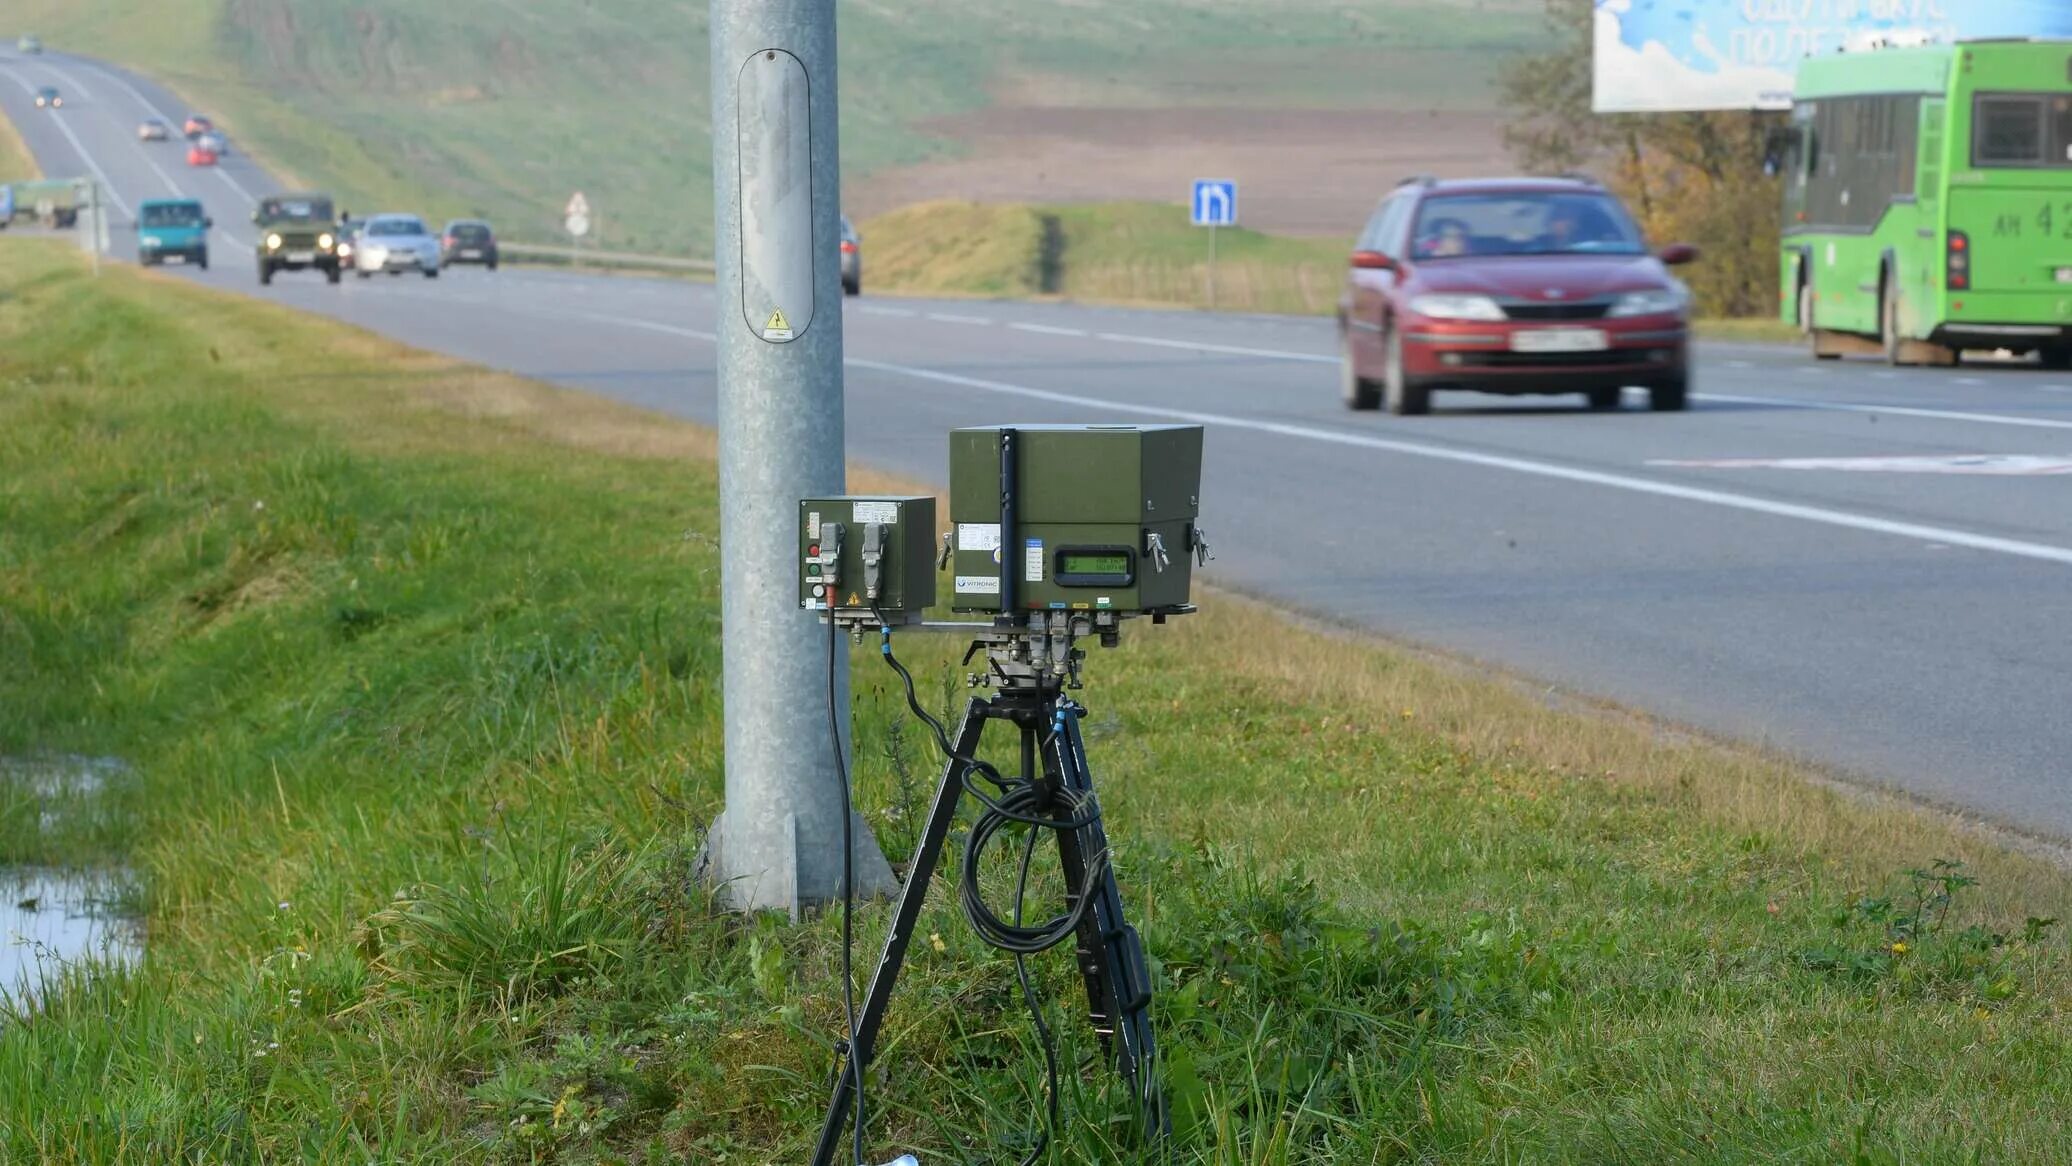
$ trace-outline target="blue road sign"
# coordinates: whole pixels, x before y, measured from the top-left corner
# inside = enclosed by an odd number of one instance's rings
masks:
[[[1192,210],[1192,224],[1198,226],[1235,226],[1237,222],[1237,184],[1231,180],[1195,180],[1193,187]]]

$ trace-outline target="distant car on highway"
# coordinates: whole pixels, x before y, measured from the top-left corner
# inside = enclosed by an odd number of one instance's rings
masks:
[[[441,244],[418,216],[406,214],[380,214],[368,218],[355,240],[353,260],[356,273],[364,280],[383,270],[394,276],[409,271],[417,271],[429,278],[437,278],[441,265]]]
[[[198,167],[216,165],[219,160],[219,154],[205,142],[199,139],[190,143],[186,157],[187,164]]]
[[[840,219],[840,266],[842,283],[845,295],[855,296],[860,294],[861,282],[861,270],[860,235],[844,214]]]
[[[310,269],[322,270],[330,284],[340,282],[340,265],[336,251],[337,231],[332,200],[326,195],[311,193],[274,195],[261,200],[253,212],[252,221],[260,232],[256,258],[260,284],[269,285],[277,272]]]
[[[45,108],[56,109],[62,107],[63,99],[58,89],[50,86],[45,86],[36,90],[35,97],[35,104],[37,108]]]
[[[210,130],[197,135],[193,140],[197,144],[213,152],[220,158],[229,154],[229,145],[226,137],[218,131]]]
[[[1583,393],[1594,410],[1617,409],[1626,385],[1646,388],[1655,411],[1683,410],[1688,397],[1688,290],[1666,269],[1696,259],[1697,249],[1679,244],[1651,253],[1640,230],[1615,196],[1588,179],[1418,180],[1407,180],[1382,201],[1359,238],[1339,306],[1343,394],[1348,407],[1361,411],[1383,405],[1396,414],[1425,414],[1435,390],[1460,389],[1512,395]]]
[[[183,131],[184,135],[191,140],[205,133],[212,132],[214,128],[213,123],[209,118],[196,114],[190,114],[184,122]]]
[[[145,200],[138,206],[138,260],[144,266],[160,265],[169,259],[177,259],[204,269],[208,267],[207,231],[213,225],[200,202],[190,199]]]
[[[33,35],[22,35],[17,42],[17,50],[23,54],[34,55],[41,54],[44,49],[39,38]]]
[[[140,142],[156,142],[169,140],[170,128],[163,120],[156,118],[148,118],[138,124],[137,135]]]
[[[478,220],[454,220],[445,225],[441,238],[442,264],[471,263],[481,264],[491,271],[496,270],[499,260],[497,240],[489,224]]]

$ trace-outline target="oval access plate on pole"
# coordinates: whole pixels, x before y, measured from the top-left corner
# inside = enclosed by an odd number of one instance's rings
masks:
[[[591,224],[591,211],[584,194],[579,191],[573,195],[565,210],[564,225],[570,235],[579,239],[587,235]]]
[[[814,315],[814,257],[812,180],[808,80],[804,65],[788,51],[769,49],[751,55],[738,77],[738,149],[741,207],[743,316],[750,331],[765,342],[786,343],[807,332]]]

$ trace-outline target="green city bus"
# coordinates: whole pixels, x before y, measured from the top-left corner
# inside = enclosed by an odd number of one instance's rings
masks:
[[[1784,180],[1780,315],[1809,335],[1815,354],[1824,358],[1880,347],[1893,363],[1951,364],[1966,350],[2036,351],[2050,368],[2072,367],[2072,41],[1977,41],[1811,57],[1799,65],[1791,122],[1772,157]]]

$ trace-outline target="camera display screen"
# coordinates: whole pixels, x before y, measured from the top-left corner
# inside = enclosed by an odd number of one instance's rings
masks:
[[[1127,554],[1102,552],[1068,552],[1061,553],[1058,567],[1060,575],[1083,575],[1126,576],[1130,574],[1132,565]]]

